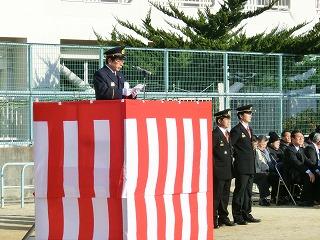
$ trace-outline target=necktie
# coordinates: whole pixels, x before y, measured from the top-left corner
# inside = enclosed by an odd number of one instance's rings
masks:
[[[228,131],[225,131],[225,134],[224,134],[228,142],[229,142],[229,135],[230,135]]]
[[[249,127],[248,125],[247,129],[246,129],[251,139],[251,132]]]

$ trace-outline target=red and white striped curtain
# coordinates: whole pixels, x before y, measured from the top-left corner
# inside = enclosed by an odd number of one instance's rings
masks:
[[[108,239],[173,239],[213,239],[212,167],[211,102],[167,102],[157,101],[122,100],[118,101],[90,101],[54,103],[34,103],[34,154],[35,158],[36,233],[37,239],[95,239],[99,240]]]

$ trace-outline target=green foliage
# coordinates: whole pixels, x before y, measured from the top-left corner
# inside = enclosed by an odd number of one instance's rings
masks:
[[[249,51],[271,53],[271,52],[301,54],[317,53],[320,49],[320,23],[316,24],[311,31],[298,35],[297,31],[302,29],[308,23],[302,23],[290,28],[284,29],[277,27],[271,31],[262,33],[249,37],[242,31],[245,25],[243,24],[244,20],[254,17],[270,9],[278,0],[270,1],[270,4],[262,8],[252,11],[245,11],[244,8],[247,0],[227,0],[222,4],[220,9],[216,13],[212,13],[209,6],[202,10],[199,9],[196,17],[189,16],[177,8],[174,4],[170,2],[168,7],[162,5],[158,3],[151,2],[152,6],[166,15],[174,19],[179,20],[180,24],[167,21],[169,27],[164,29],[157,28],[152,25],[151,8],[142,23],[142,27],[139,27],[131,22],[122,20],[117,18],[119,24],[139,36],[138,38],[128,34],[121,33],[118,29],[114,28],[110,39],[104,39],[100,34],[96,33],[98,40],[101,44],[106,44],[110,45],[123,44],[127,46],[136,47],[170,48],[189,49],[217,50],[240,51]],[[145,39],[145,41],[140,40]]]

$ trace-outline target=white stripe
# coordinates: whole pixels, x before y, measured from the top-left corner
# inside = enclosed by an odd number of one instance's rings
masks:
[[[136,218],[139,216],[136,216],[135,200],[134,195],[129,195],[131,196],[127,196],[127,198],[123,198],[122,202],[123,204],[122,203],[123,218],[124,216],[123,223],[123,238],[126,240],[136,240],[137,238],[137,233]]]
[[[208,229],[207,220],[207,193],[197,193],[198,215],[198,240],[207,239],[207,233]],[[209,194],[211,194],[210,192]]]
[[[148,157],[149,155],[148,173],[148,177],[145,190],[145,195],[155,195],[155,191],[157,182],[159,166],[159,147],[158,134],[157,123],[155,118],[148,118],[146,119],[148,140],[149,152]]]
[[[180,194],[181,207],[182,211],[182,216],[183,220],[182,227],[182,238],[180,239],[190,239],[191,231],[191,217],[189,199],[189,194]]]
[[[145,196],[146,209],[147,215],[147,239],[157,240],[157,208],[155,198],[155,196]]]
[[[208,136],[207,119],[200,119],[200,171],[199,188],[199,192],[207,192],[208,189],[207,189],[208,161]]]
[[[36,239],[39,240],[48,240],[49,234],[49,227],[48,208],[47,199],[45,198],[37,198],[36,196],[35,201],[35,216],[36,214],[35,223],[35,227],[37,235],[36,234]]]
[[[192,191],[192,185],[191,187],[192,181],[193,160],[193,132],[192,119],[183,119],[184,133],[184,165],[183,184],[183,188],[182,193],[191,193]]]
[[[167,171],[164,194],[174,194],[174,190],[176,174],[177,162],[177,131],[176,120],[172,118],[167,118],[166,121],[167,136],[168,150]]]
[[[63,121],[64,135],[64,158],[63,179],[64,177],[63,183],[64,187],[65,197],[74,197],[76,198],[80,196],[79,189],[78,163],[78,125],[77,121]]]
[[[63,239],[78,239],[79,233],[79,215],[78,198],[72,198],[62,198],[63,204],[63,218],[64,223],[63,234]]]
[[[166,215],[166,235],[165,239],[168,240],[174,240],[174,235],[175,217],[173,201],[173,195],[164,195],[164,200]]]
[[[127,197],[127,196],[135,193],[138,175],[138,142],[137,123],[136,119],[125,119],[125,123],[124,121],[125,126],[124,135],[125,139],[124,148],[124,173],[123,180],[124,178],[122,197]]]
[[[92,198],[93,212],[94,221],[93,234],[93,240],[108,239],[109,239],[109,220],[108,215],[109,217],[108,210],[108,205],[107,198],[103,197],[95,197],[97,198]]]
[[[39,122],[34,122],[34,148],[35,170],[35,189],[36,197],[47,197],[48,172],[48,148],[49,143],[48,132],[48,126],[47,122],[43,122],[37,121]]]
[[[109,189],[110,189],[109,173],[110,167],[110,131],[109,120],[94,120],[94,189],[96,197],[109,197],[110,193]]]

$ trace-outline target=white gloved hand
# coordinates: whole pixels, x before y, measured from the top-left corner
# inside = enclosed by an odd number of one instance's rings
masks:
[[[130,96],[132,93],[132,89],[128,88],[123,88],[122,93],[123,96]]]
[[[142,89],[146,86],[143,84],[138,84],[132,89],[135,89],[139,91],[144,90]]]

